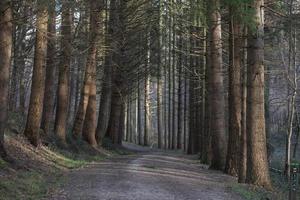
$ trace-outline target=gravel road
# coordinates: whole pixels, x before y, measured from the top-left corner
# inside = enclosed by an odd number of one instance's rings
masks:
[[[86,168],[70,172],[67,176],[66,184],[63,189],[65,195],[54,198],[57,199],[83,200],[241,200],[243,199],[229,190],[229,185],[236,181],[232,177],[225,175],[220,172],[209,170],[205,166],[200,164],[195,157],[188,156],[177,153],[150,151],[144,151],[133,155],[120,156],[90,165]]]

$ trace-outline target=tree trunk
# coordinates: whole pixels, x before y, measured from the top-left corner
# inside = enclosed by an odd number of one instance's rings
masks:
[[[178,64],[177,68],[178,70],[178,82],[177,97],[178,101],[177,114],[177,142],[176,147],[177,149],[181,149],[182,147],[182,138],[184,117],[183,108],[183,98],[182,100],[183,94],[183,87],[182,89],[183,83],[182,77],[183,69],[183,50],[184,52],[183,45],[183,39],[181,31],[178,35],[179,39],[178,40]],[[180,20],[179,23],[178,27],[182,27],[182,24]],[[178,2],[180,6],[182,6],[182,2],[181,0]],[[181,15],[178,16],[182,17]]]
[[[209,5],[210,16],[210,25],[211,43],[210,47],[211,51],[211,58],[210,83],[210,89],[211,117],[211,122],[212,150],[212,162],[210,167],[213,169],[223,170],[225,165],[226,152],[225,121],[224,107],[225,108],[223,85],[222,62],[222,50],[221,27],[221,23],[220,4],[219,0],[212,0]]]
[[[107,131],[108,126],[111,107],[112,83],[112,68],[110,60],[111,60],[110,56],[107,56],[105,61],[104,72],[104,79],[102,85],[101,97],[100,104],[98,120],[97,131],[97,139],[99,144],[101,144],[104,136]]]
[[[170,12],[167,14],[169,15],[168,24],[168,64],[168,149],[171,149],[172,145],[172,138],[173,132],[172,127],[173,129],[172,120],[172,58],[172,18]]]
[[[137,96],[137,123],[138,139],[138,144],[141,145],[142,145],[142,121],[141,117],[142,119],[141,104],[141,96],[140,79],[138,74],[138,79]]]
[[[66,143],[66,136],[67,122],[69,106],[70,101],[69,94],[70,85],[69,80],[70,73],[71,53],[71,36],[72,38],[71,27],[72,17],[69,2],[64,0],[62,3],[62,27],[61,32],[62,36],[61,41],[61,46],[62,50],[61,61],[59,71],[59,78],[57,96],[57,108],[56,113],[55,132],[57,137],[62,143]]]
[[[170,16],[172,19],[172,61],[172,100],[172,132],[171,149],[176,149],[177,145],[176,142],[177,136],[177,131],[176,127],[177,121],[177,117],[176,112],[177,114],[176,105],[176,63],[176,36],[176,16],[174,12],[173,11],[171,16]],[[175,5],[175,0],[172,0],[172,4]]]
[[[28,23],[29,7],[25,1],[21,1],[17,2],[16,1],[12,1],[13,18],[19,19],[13,23],[13,59],[13,64],[12,68],[11,77],[15,77],[10,80],[9,99],[10,99],[9,104],[9,111],[17,112],[25,115],[24,108],[24,75],[26,59],[26,47],[29,45],[25,42],[26,38],[28,29],[27,24]]]
[[[144,90],[145,94],[144,99],[144,146],[148,146],[149,144],[149,133],[151,130],[151,125],[150,114],[151,116],[150,109],[150,79],[146,71],[146,76],[144,82],[145,80],[144,86]]]
[[[200,137],[201,149],[200,151],[201,155],[201,160],[205,160],[202,158],[207,158],[206,143],[207,143],[206,130],[206,114],[207,106],[206,108],[207,94],[206,81],[207,81],[206,77],[207,59],[207,39],[206,41],[207,33],[207,29],[205,28],[203,28],[203,38],[204,38],[202,43],[203,47],[203,55],[200,57],[202,58],[201,63],[202,63],[201,72],[202,77],[200,81],[201,93],[201,102],[200,106],[201,110],[200,116],[200,120],[199,124],[201,124],[201,139]]]
[[[42,0],[38,0],[37,5],[37,9],[38,9],[37,13],[36,26],[37,27],[36,31],[35,50],[33,72],[30,101],[28,114],[27,119],[26,127],[24,131],[25,135],[33,146],[38,146],[40,141],[40,125],[42,116],[43,104],[44,93],[45,79],[45,67],[47,44],[47,32],[48,14],[47,7],[46,3]]]
[[[90,73],[89,89],[88,100],[87,108],[84,120],[83,138],[92,146],[97,146],[96,136],[97,120],[97,113],[96,91],[97,93],[96,86],[96,70],[97,62],[96,64],[97,52],[97,43],[100,39],[101,19],[101,10],[103,7],[103,2],[99,2],[92,0],[90,0],[90,24],[91,22],[90,29],[90,48],[88,56],[89,64],[89,68],[88,72]]]
[[[234,16],[233,11],[234,8],[230,8],[231,16],[230,25],[230,36],[229,40],[230,50],[229,54],[230,58],[230,64],[228,72],[229,74],[229,93],[228,97],[229,107],[229,119],[228,123],[229,127],[229,133],[227,155],[225,169],[225,173],[234,176],[238,175],[239,152],[241,129],[241,111],[242,107],[241,100],[241,53],[242,49],[241,34],[241,28],[238,23],[238,19]]]
[[[49,7],[48,32],[47,54],[46,69],[46,75],[45,88],[44,97],[43,114],[42,119],[41,128],[44,132],[45,135],[50,135],[50,128],[53,118],[54,104],[55,98],[55,91],[56,67],[55,63],[56,51],[56,23],[55,0],[51,0]]]
[[[101,144],[104,137],[107,132],[109,121],[111,109],[112,91],[112,77],[113,73],[112,68],[113,68],[112,57],[113,52],[111,50],[107,52],[106,52],[104,64],[104,79],[102,85],[100,104],[98,120],[97,129],[97,133],[96,134],[98,143]],[[105,40],[106,46],[112,48],[113,44],[112,38],[115,31],[114,30],[116,15],[116,4],[115,0],[111,0],[111,8],[109,22],[105,24],[107,25],[106,29],[107,35],[105,36]]]
[[[119,127],[119,131],[118,135],[117,144],[121,145],[122,144],[123,136],[124,138],[125,126],[125,108],[124,101],[122,104],[120,117],[119,124],[120,122]]]
[[[95,61],[93,61],[92,66],[91,64],[92,70],[91,69],[92,77],[92,81],[90,87],[89,93],[89,97],[86,114],[83,127],[83,139],[87,141],[91,146],[96,147],[97,145],[96,137],[97,117],[96,112],[97,108],[96,93],[96,65]],[[96,60],[96,51],[95,54],[93,52],[93,58],[91,59]],[[91,11],[94,12],[96,11]]]
[[[246,179],[247,167],[247,135],[246,118],[247,98],[247,50],[246,52],[245,48],[247,45],[247,41],[246,36],[247,32],[247,28],[245,26],[244,30],[243,39],[243,64],[241,68],[242,69],[242,73],[241,77],[242,81],[242,90],[241,95],[242,93],[241,103],[242,107],[241,112],[241,130],[240,143],[239,152],[240,150],[239,157],[239,163],[238,182],[241,183],[245,183]]]
[[[85,135],[84,137],[85,139],[89,138],[88,141],[91,145],[95,145],[94,139],[96,132],[96,124],[93,120],[97,119],[94,116],[96,111],[96,107],[94,103],[96,96],[96,91],[95,87],[96,81],[96,66],[97,44],[98,40],[99,42],[100,22],[101,15],[100,8],[104,4],[90,0],[90,7],[91,11],[90,16],[90,44],[86,67],[85,75],[81,93],[81,97],[73,128],[73,135],[76,139],[82,136],[83,127],[89,127],[89,130],[95,130],[89,133],[85,132],[89,136]],[[86,116],[92,121],[85,121],[86,113],[90,116]],[[91,123],[84,126],[84,122]],[[87,108],[89,109],[89,112],[87,113]],[[88,102],[91,100],[93,102]]]
[[[122,110],[123,106],[122,105],[122,101],[121,96],[119,92],[119,88],[116,87],[118,86],[114,86],[114,89],[112,94],[111,111],[109,129],[109,135],[111,138],[113,143],[115,144],[119,144],[120,140],[119,137],[120,137],[119,133],[120,134],[122,130],[119,129],[122,127],[121,119],[122,121]]]
[[[131,128],[130,124],[131,126],[131,104],[130,99],[131,101],[130,97],[132,96],[128,95],[127,96],[126,111],[126,139],[125,137],[126,142],[130,142],[130,140],[132,132],[130,126]]]
[[[193,37],[194,31],[194,27],[192,26],[189,31],[190,31],[190,44],[189,59],[190,57],[189,68],[190,72],[189,77],[189,123],[188,142],[187,153],[190,154],[195,154],[195,146],[197,138],[196,137],[197,133],[195,128],[196,124],[196,111],[195,107],[196,103],[195,98],[196,79],[195,74],[196,74],[195,69],[196,71],[195,60],[195,38]]]
[[[162,127],[161,106],[161,99],[162,91],[161,82],[160,77],[161,79],[160,72],[160,65],[159,63],[157,71],[158,69],[157,86],[157,126],[158,142],[158,148],[161,149],[162,147]],[[159,53],[160,55],[160,52]]]
[[[11,63],[12,43],[12,17],[11,2],[6,0],[0,2],[0,75],[1,73],[0,80],[0,157],[6,159],[7,155],[6,151],[4,147],[4,134],[6,126],[7,116],[8,99],[9,79],[9,75]]]
[[[286,146],[285,167],[285,173],[289,181],[291,175],[290,173],[291,169],[290,164],[291,166],[291,154],[293,130],[294,126],[293,127],[295,117],[296,107],[296,100],[298,87],[297,80],[297,62],[296,58],[297,54],[297,34],[296,30],[291,27],[291,31],[289,41],[290,39],[290,50],[289,54],[290,54],[289,64],[289,68],[288,72],[290,72],[293,74],[289,74],[290,78],[289,79],[293,80],[292,85],[292,93],[289,100],[289,104],[288,109],[289,107],[288,114],[288,128],[286,138]]]
[[[249,183],[265,187],[270,189],[272,187],[269,172],[267,156],[266,140],[264,106],[264,43],[263,39],[264,29],[264,14],[263,10],[264,0],[254,0],[251,5],[254,10],[254,20],[256,27],[255,31],[249,27],[248,40],[248,68],[247,99],[247,147],[247,178],[246,182]]]

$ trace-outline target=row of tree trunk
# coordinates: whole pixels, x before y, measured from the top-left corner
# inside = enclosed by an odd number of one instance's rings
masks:
[[[148,146],[156,143],[158,148],[183,149],[192,154],[200,153],[202,161],[214,169],[223,170],[227,173],[239,177],[239,181],[271,188],[267,158],[264,105],[264,44],[263,40],[264,26],[263,0],[252,0],[250,8],[253,15],[251,24],[241,23],[240,16],[233,11],[246,7],[244,4],[233,3],[228,5],[230,13],[229,27],[228,110],[228,135],[226,127],[226,108],[224,81],[224,63],[222,33],[221,0],[201,1],[188,1],[188,7],[184,7],[186,2],[177,0],[167,1],[146,1],[140,4],[122,0],[98,1],[91,0],[85,5],[89,14],[89,25],[84,26],[89,34],[86,50],[86,60],[82,72],[82,85],[79,80],[75,90],[74,74],[70,71],[73,60],[73,37],[78,33],[74,29],[74,11],[68,0],[61,1],[61,36],[58,44],[56,34],[56,1],[37,0],[36,9],[36,32],[34,50],[34,59],[29,107],[24,134],[35,147],[41,143],[41,136],[52,134],[52,122],[54,121],[54,133],[60,143],[67,146],[68,124],[70,118],[74,118],[71,136],[76,139],[83,139],[94,147],[103,142],[103,138],[107,136],[116,144],[121,144],[124,137],[129,141]],[[11,2],[5,0],[0,3],[0,67],[1,72],[0,85],[1,92],[0,107],[0,149],[2,157],[6,157],[4,146],[4,131],[7,114],[9,79],[12,45],[12,23]],[[99,92],[97,75],[99,62],[103,70],[102,88]],[[205,8],[207,12],[203,18],[198,8]],[[56,47],[59,47],[59,63],[53,62],[57,57]],[[100,104],[98,110],[96,93],[100,92]],[[74,109],[71,107],[74,100]],[[185,14],[186,9],[190,14]]]

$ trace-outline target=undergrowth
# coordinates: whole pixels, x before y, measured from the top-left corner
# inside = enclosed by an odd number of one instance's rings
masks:
[[[93,162],[98,162],[108,157],[107,152],[109,155],[122,154],[126,154],[125,150],[119,150],[116,148],[110,151],[93,149],[84,144],[77,145],[76,150],[72,147],[64,148],[57,147],[55,144],[49,143],[48,146],[43,146],[36,150],[34,154],[30,154],[31,157],[37,157],[42,160],[37,162],[47,163],[45,168],[37,166],[33,168],[16,170],[12,169],[10,165],[1,159],[0,158],[0,200],[39,200],[44,199],[61,186],[65,180],[64,172],[73,169],[77,169],[85,166]],[[18,145],[23,145],[23,148],[32,148],[21,143]],[[26,161],[31,163],[31,160]],[[28,152],[32,152],[30,149]],[[3,177],[1,177],[2,173]]]

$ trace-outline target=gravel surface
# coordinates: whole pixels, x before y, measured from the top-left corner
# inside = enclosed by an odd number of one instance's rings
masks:
[[[234,178],[228,176],[216,171],[208,170],[206,166],[200,164],[194,157],[183,155],[177,153],[153,151],[144,150],[134,155],[120,156],[98,163],[93,164],[83,169],[73,171],[68,174],[66,184],[62,190],[64,195],[60,195],[53,199],[88,200],[241,200],[243,199],[229,190],[229,185],[235,182]]]

